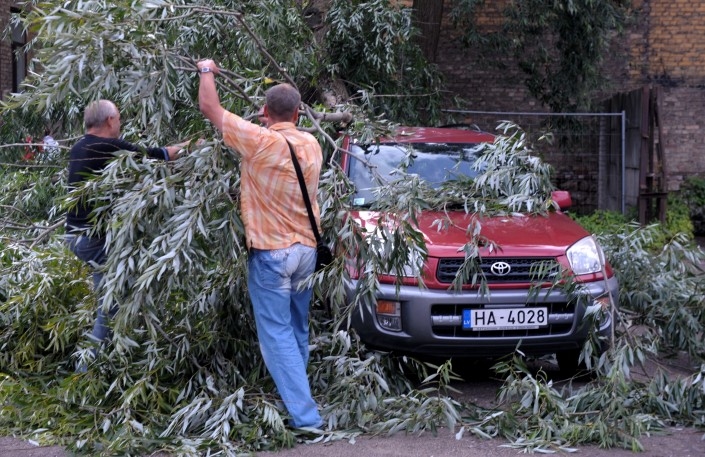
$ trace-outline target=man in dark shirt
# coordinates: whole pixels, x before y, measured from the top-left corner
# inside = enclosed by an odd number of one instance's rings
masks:
[[[110,160],[115,158],[115,152],[124,150],[144,153],[150,157],[165,160],[171,160],[177,157],[179,151],[185,147],[187,143],[158,148],[144,148],[120,139],[120,114],[114,103],[108,100],[99,100],[91,103],[86,107],[84,115],[85,135],[70,150],[68,183],[70,188],[75,188],[89,176],[100,174]],[[100,298],[99,287],[103,277],[100,266],[106,261],[105,240],[103,234],[93,230],[92,217],[93,205],[87,202],[81,202],[68,210],[66,220],[67,244],[77,257],[90,265],[93,270],[94,289]],[[114,308],[107,313],[103,310],[102,299],[99,298],[97,314],[91,338],[95,343],[101,343],[109,337],[107,321],[118,310]],[[85,371],[85,365],[81,364],[78,371]]]

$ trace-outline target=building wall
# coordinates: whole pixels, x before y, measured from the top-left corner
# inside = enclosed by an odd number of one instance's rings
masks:
[[[688,175],[705,175],[705,154],[701,145],[701,137],[705,128],[705,20],[705,1],[679,0],[632,0],[632,20],[627,30],[619,36],[615,36],[612,47],[604,64],[604,73],[609,80],[604,93],[594,94],[597,100],[608,98],[612,95],[652,84],[664,87],[664,98],[662,118],[664,136],[663,143],[669,177],[668,188],[675,191]],[[445,0],[444,21],[438,49],[437,64],[445,76],[446,88],[451,95],[460,96],[469,103],[462,108],[484,111],[547,111],[544,107],[528,93],[523,83],[523,76],[508,57],[482,55],[479,50],[465,48],[458,39],[460,33],[451,22],[449,16],[453,0]],[[502,11],[508,0],[486,0],[476,15],[480,30],[485,33],[497,30],[501,23]],[[10,38],[0,41],[0,93],[5,93],[12,88],[12,59]],[[14,1],[0,0],[0,27],[4,30]],[[412,6],[413,0],[400,0],[401,4]],[[505,68],[498,68],[496,63],[507,62]]]
[[[703,144],[703,137],[705,130],[705,88],[697,86],[664,87],[663,113],[662,120],[664,136],[663,146],[666,160],[666,169],[670,190],[677,190],[684,179],[691,176],[705,177],[705,148]]]
[[[0,40],[0,94],[4,94],[12,89],[12,63],[11,40],[8,36],[8,38]],[[0,37],[7,26],[11,8],[17,3],[14,1],[4,0],[0,0]]]
[[[637,2],[642,10],[643,21],[641,25],[646,27],[646,38],[641,40],[642,47],[632,47],[632,60],[642,65],[634,65],[633,79],[643,78],[661,82],[666,85],[675,85],[692,86],[705,84],[705,24],[702,19],[705,15],[705,2],[684,0],[644,0]]]
[[[691,175],[705,176],[705,154],[701,145],[701,138],[705,129],[705,20],[705,1],[679,0],[633,0],[630,20],[627,28],[622,34],[614,36],[610,51],[604,62],[603,73],[607,78],[607,84],[603,92],[594,94],[596,100],[605,100],[614,95],[649,85],[658,85],[664,88],[662,121],[664,137],[663,144],[667,170],[669,190],[677,190],[684,179]],[[479,50],[466,48],[458,40],[459,33],[448,17],[454,0],[445,0],[444,24],[439,43],[437,63],[445,77],[446,87],[452,95],[459,96],[468,101],[466,109],[485,111],[546,111],[544,107],[528,93],[523,83],[523,76],[509,58],[498,56],[483,56]],[[477,23],[481,32],[496,31],[501,21],[502,11],[508,0],[487,0],[476,13]],[[403,4],[411,7],[413,0],[401,0]],[[508,63],[500,70],[494,62]]]
[[[705,177],[705,152],[702,146],[702,137],[705,129],[705,23],[702,19],[705,15],[705,2],[680,0],[645,0],[638,2],[641,9],[640,36],[634,35],[631,50],[630,80],[645,84],[661,85],[664,89],[662,121],[664,133],[663,145],[665,154],[669,189],[677,190],[684,179],[690,176]]]

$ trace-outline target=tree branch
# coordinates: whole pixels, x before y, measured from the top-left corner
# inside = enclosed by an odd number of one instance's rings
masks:
[[[372,167],[367,160],[360,156],[338,146],[335,141],[325,131],[320,125],[319,120],[327,122],[339,122],[348,123],[352,121],[352,115],[346,112],[330,113],[322,113],[316,112],[306,104],[303,104],[305,113],[314,125],[314,129],[301,129],[311,132],[319,132],[334,149],[335,152],[339,151],[348,154],[353,157]],[[247,33],[254,41],[260,52],[270,63],[284,78],[289,84],[298,89],[297,85],[286,69],[280,66],[276,60],[267,50],[264,44],[260,38],[249,26],[240,12],[229,12],[199,7],[193,9],[203,12],[213,14],[226,14],[234,16],[236,20],[240,23]],[[226,76],[226,81],[233,85],[245,98],[251,105],[256,106],[236,83],[230,78]],[[195,68],[195,62],[191,58],[187,63]],[[221,69],[221,75],[225,71]]]
[[[62,219],[46,228],[37,236],[31,244],[29,248],[33,248],[37,244],[45,240],[53,232],[58,228],[64,225],[65,221],[66,220]]]

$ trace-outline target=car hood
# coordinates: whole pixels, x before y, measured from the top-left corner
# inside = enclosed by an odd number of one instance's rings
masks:
[[[555,257],[563,255],[572,244],[589,235],[580,225],[561,212],[553,212],[543,215],[526,215],[481,217],[463,212],[422,212],[417,219],[419,228],[424,235],[429,257],[455,257],[462,256],[462,247],[471,239],[472,225],[476,220],[481,226],[481,235],[496,245],[497,249],[492,249],[488,242],[481,250],[481,256],[490,255],[520,257]],[[379,213],[370,211],[360,211],[352,214],[368,232],[373,231],[379,218]]]

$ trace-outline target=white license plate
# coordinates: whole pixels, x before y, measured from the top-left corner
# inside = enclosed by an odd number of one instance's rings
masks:
[[[539,308],[486,309],[467,309],[463,310],[462,321],[462,328],[468,330],[504,330],[527,329],[537,329],[548,325],[548,311],[544,306]]]

